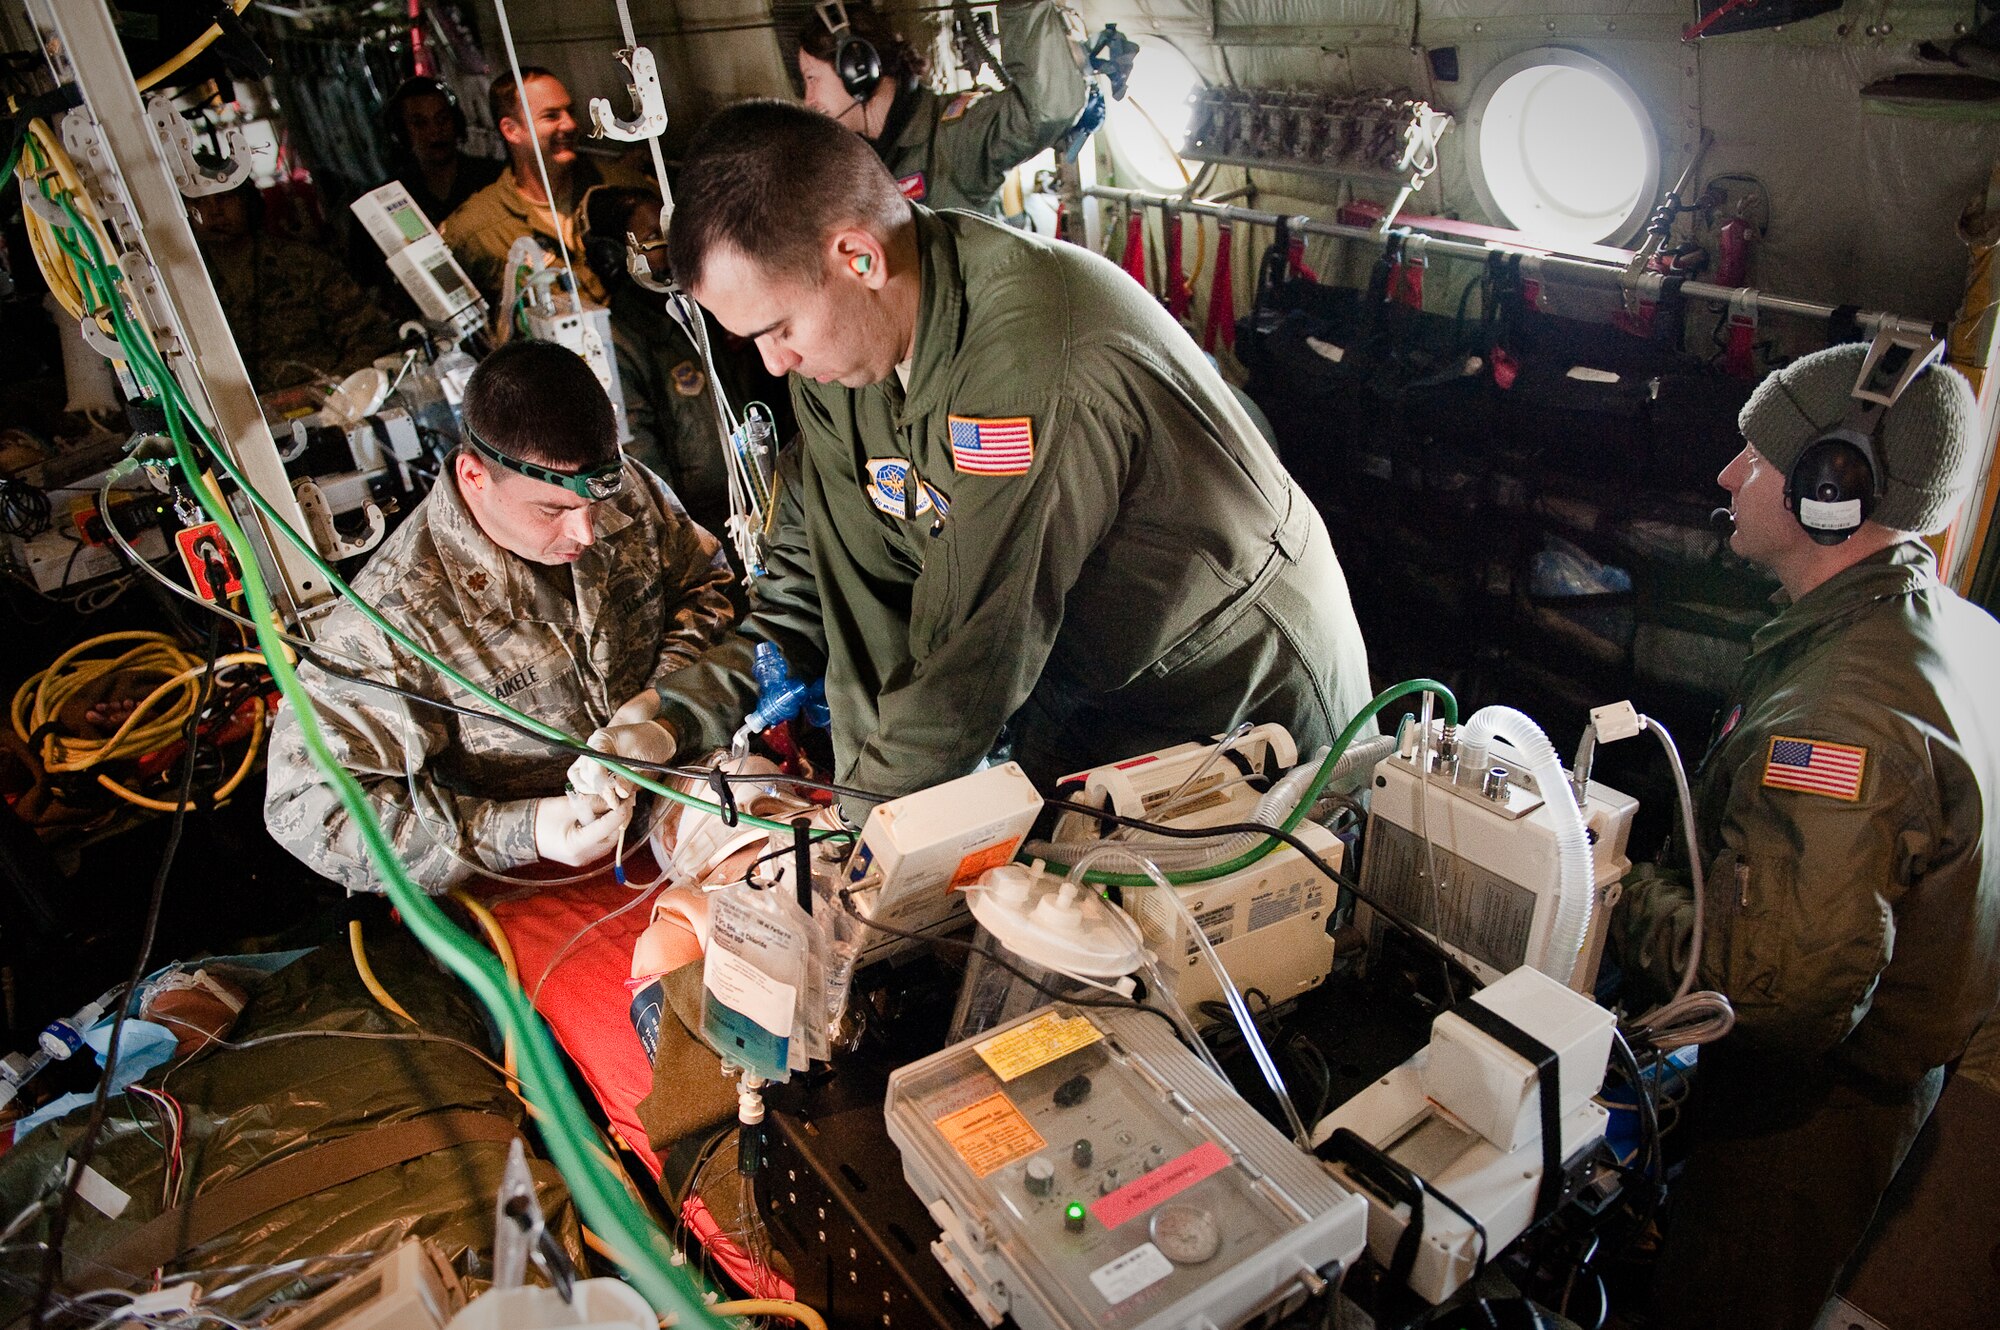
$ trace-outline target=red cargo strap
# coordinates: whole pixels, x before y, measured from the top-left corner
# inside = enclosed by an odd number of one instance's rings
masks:
[[[1170,314],[1177,320],[1184,317],[1192,302],[1192,292],[1184,272],[1182,218],[1176,212],[1168,211],[1165,216],[1165,234],[1167,258],[1165,301]]]
[[[1203,348],[1211,353],[1215,350],[1218,333],[1223,344],[1234,349],[1236,319],[1234,305],[1233,264],[1231,258],[1233,226],[1226,222],[1219,222],[1215,266],[1203,339]]]
[[[1146,268],[1143,212],[1135,210],[1128,215],[1125,244],[1120,266],[1143,287],[1149,289]]]

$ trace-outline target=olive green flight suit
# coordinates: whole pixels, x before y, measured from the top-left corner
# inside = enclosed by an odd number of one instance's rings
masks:
[[[554,252],[557,233],[551,208],[523,196],[511,169],[504,169],[494,181],[470,197],[437,226],[469,279],[488,302],[491,321],[504,333],[512,329],[508,312],[498,308],[505,282],[505,259],[514,242],[531,233],[545,238]],[[570,189],[558,203],[563,222],[562,239],[567,245],[578,290],[587,302],[601,307],[606,299],[605,289],[583,257],[574,211],[588,190],[601,183],[650,190],[658,188],[644,176],[620,164],[579,156],[572,167]]]
[[[1087,88],[1058,6],[1051,0],[1003,0],[997,7],[1002,61],[1011,90],[941,94],[917,85],[899,90],[875,148],[906,196],[933,209],[963,209],[1000,217],[1000,193],[1008,171],[1055,143],[1083,109]]]
[[[1330,740],[1370,697],[1365,651],[1344,578],[1321,520],[1190,337],[1133,281],[1099,256],[968,214],[916,210],[922,296],[906,390],[896,376],[859,390],[791,378],[802,438],[787,462],[768,575],[755,582],[747,636],[775,642],[804,678],[825,672],[839,779],[890,796],[967,774],[1010,728],[1016,759],[1044,789],[1065,773],[1256,720],[1287,724],[1304,752]],[[737,638],[661,682],[665,717],[688,752],[726,741],[751,703],[748,642]]]
[[[1932,553],[1914,538],[1845,570],[1784,609],[1759,632],[1697,780],[1697,825],[1708,861],[1700,988],[1722,991],[1737,1011],[1735,1031],[1702,1050],[1695,1094],[1695,1147],[1674,1199],[1655,1325],[1810,1328],[1933,1105],[1949,1063],[2000,999],[2000,856],[1990,844],[2000,786],[2000,697],[1993,685],[2000,624],[1938,583]],[[1670,989],[1692,928],[1692,894],[1681,879],[1654,873],[1630,882],[1618,923],[1629,959]]]
[[[693,340],[664,309],[664,298],[626,280],[610,296],[612,338],[631,437],[626,453],[664,478],[694,521],[712,533],[724,535],[729,511],[728,476],[711,384]],[[718,362],[728,363],[730,356],[711,322],[711,343]],[[738,384],[726,381],[725,386],[739,412],[744,404]]]

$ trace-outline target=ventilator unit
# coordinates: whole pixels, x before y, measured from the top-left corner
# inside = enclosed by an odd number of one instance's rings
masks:
[[[1581,993],[1591,992],[1603,948],[1606,917],[1630,863],[1625,850],[1637,801],[1598,782],[1589,782],[1581,804],[1545,736],[1520,712],[1494,707],[1479,712],[1454,735],[1435,723],[1426,738],[1418,725],[1409,727],[1398,749],[1374,768],[1361,877],[1364,894],[1430,935],[1481,979],[1491,981],[1527,964]],[[1371,951],[1379,955],[1389,930],[1387,922],[1363,905],[1357,919],[1370,929]]]

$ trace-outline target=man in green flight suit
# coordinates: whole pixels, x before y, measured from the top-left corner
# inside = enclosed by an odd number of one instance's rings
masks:
[[[1973,394],[1954,369],[1929,367],[1895,396],[1893,372],[1873,407],[1858,396],[1866,348],[1846,344],[1802,358],[1762,383],[1739,417],[1746,447],[1718,478],[1731,497],[1734,551],[1779,578],[1782,609],[1758,634],[1696,779],[1696,824],[1706,871],[1698,986],[1723,993],[1735,1008],[1734,1030],[1703,1049],[1697,1071],[1688,1166],[1673,1193],[1653,1325],[1809,1330],[1939,1095],[1946,1070],[2000,998],[2000,856],[1992,845],[2000,783],[2000,706],[1990,673],[2000,656],[2000,624],[1939,583],[1933,551],[1917,537],[1945,529],[1976,475],[1978,428]],[[1671,993],[1693,939],[1694,895],[1682,875],[1656,870],[1629,880],[1615,928],[1628,964]]]
[[[1324,524],[1186,333],[1130,279],[1098,256],[965,213],[936,214],[905,199],[867,146],[822,115],[790,104],[756,101],[722,111],[690,143],[668,240],[674,273],[727,330],[755,341],[772,373],[789,373],[802,436],[782,472],[783,486],[747,633],[778,645],[804,678],[824,672],[840,780],[889,796],[967,774],[1009,730],[1015,758],[1044,789],[1068,771],[1225,730],[1246,718],[1289,725],[1303,752],[1330,740],[1370,697],[1364,646]],[[726,740],[752,700],[748,642],[738,637],[661,683],[664,722],[688,750]]]
[[[939,94],[922,85],[928,62],[871,4],[823,4],[800,32],[799,63],[806,106],[828,115],[869,142],[907,197],[934,209],[963,209],[1001,217],[1001,189],[1009,170],[1054,144],[1082,111],[1088,89],[1056,0],[1001,0],[997,7],[1002,70],[1010,87],[1001,91]]]

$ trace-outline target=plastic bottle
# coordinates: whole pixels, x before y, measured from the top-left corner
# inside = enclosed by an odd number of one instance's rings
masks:
[[[65,1060],[84,1047],[83,1034],[101,1019],[122,991],[122,985],[106,992],[68,1017],[54,1020],[39,1034],[38,1041],[41,1049],[55,1060]]]

